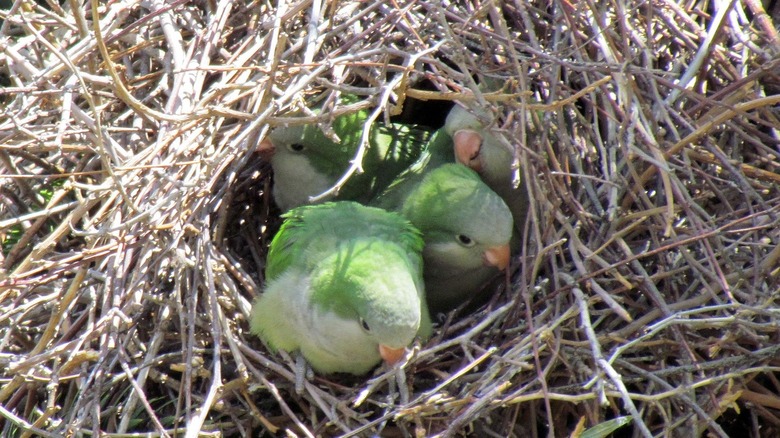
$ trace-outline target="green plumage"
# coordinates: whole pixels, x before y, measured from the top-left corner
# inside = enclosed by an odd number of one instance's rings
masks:
[[[511,210],[517,229],[513,247],[519,246],[519,236],[527,212],[529,200],[526,190],[521,181],[519,187],[515,187],[513,182],[514,172],[512,168],[513,152],[509,145],[502,144],[492,131],[486,128],[476,116],[459,105],[455,105],[448,115],[444,129],[451,138],[455,138],[457,132],[463,130],[470,131],[477,135],[481,140],[478,152],[471,154],[470,160],[461,160],[461,163],[470,167],[478,172],[485,183],[502,198]],[[461,145],[454,144],[455,149]],[[522,171],[520,175],[522,179]]]
[[[298,206],[308,204],[311,197],[321,194],[334,186],[349,168],[359,149],[369,113],[366,109],[335,117],[330,126],[337,139],[327,136],[319,126],[315,124],[275,128],[268,136],[275,149],[271,162],[274,172],[274,197],[278,206],[285,211]],[[363,173],[353,174],[336,195],[327,200],[351,200],[365,203],[390,184],[394,178],[418,158],[429,135],[425,130],[406,125],[375,123],[369,129],[368,144],[362,162]],[[354,103],[358,99],[353,96],[343,96],[342,103]]]
[[[336,202],[296,208],[285,215],[286,220],[273,240],[268,254],[266,272],[267,288],[253,305],[250,330],[265,340],[272,349],[301,352],[314,369],[324,373],[341,372],[365,374],[380,361],[379,346],[397,349],[405,347],[417,336],[427,340],[431,333],[431,323],[424,297],[421,259],[422,241],[417,230],[396,214],[350,202]]]
[[[460,164],[450,163],[434,167],[430,163],[437,161],[435,156],[427,155],[411,168],[374,201],[374,205],[401,213],[405,217],[422,232],[425,245],[423,252],[425,285],[428,304],[433,311],[446,311],[459,305],[473,297],[484,283],[500,271],[495,266],[486,262],[486,258],[499,253],[503,263],[508,263],[509,250],[508,245],[512,231],[512,215],[503,200],[485,184],[474,171]]]

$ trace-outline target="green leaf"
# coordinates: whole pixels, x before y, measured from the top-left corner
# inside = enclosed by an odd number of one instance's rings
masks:
[[[606,437],[618,429],[630,423],[634,419],[629,416],[622,416],[599,424],[584,431],[579,437],[582,438],[601,438]]]

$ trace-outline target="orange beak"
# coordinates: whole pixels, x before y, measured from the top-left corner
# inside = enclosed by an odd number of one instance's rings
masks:
[[[463,129],[457,131],[453,137],[455,156],[457,161],[469,167],[478,172],[482,172],[482,163],[480,159],[480,154],[482,142],[482,136],[473,130]]]
[[[404,356],[406,351],[404,347],[397,349],[391,348],[384,345],[379,345],[379,349],[380,355],[385,362],[389,365],[393,365],[400,361]]]
[[[257,151],[260,155],[265,161],[269,161],[273,156],[275,151],[275,147],[271,140],[266,138],[260,142],[260,143],[257,147]]]
[[[508,244],[505,245],[492,247],[486,250],[483,255],[483,261],[486,266],[494,266],[500,270],[506,269],[509,264],[510,254],[510,249]]]

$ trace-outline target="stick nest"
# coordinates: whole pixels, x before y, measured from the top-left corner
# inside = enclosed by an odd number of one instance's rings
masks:
[[[0,423],[3,436],[126,435],[286,436],[565,436],[616,418],[628,421],[620,436],[777,436],[780,430],[780,136],[780,42],[773,19],[780,16],[778,2],[707,2],[444,2],[436,1],[360,2],[278,1],[184,1],[34,2],[15,0],[3,11],[0,32],[0,136],[2,267],[0,274]],[[265,250],[281,220],[270,199],[270,169],[255,149],[270,127],[289,122],[288,113],[340,92],[360,94],[387,119],[414,101],[426,106],[452,100],[491,117],[495,131],[517,149],[518,179],[533,199],[521,253],[515,256],[508,277],[489,289],[491,301],[477,309],[442,316],[432,340],[418,347],[401,376],[391,370],[365,377],[315,376],[296,394],[290,357],[271,353],[248,330],[249,303],[262,290]],[[477,83],[503,85],[489,93]]]

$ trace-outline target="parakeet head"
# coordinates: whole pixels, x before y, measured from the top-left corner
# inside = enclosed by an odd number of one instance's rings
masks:
[[[361,132],[354,133],[341,129],[346,121],[359,117],[353,113],[335,118],[333,128],[340,141],[327,137],[316,124],[279,127],[273,130],[260,146],[261,151],[273,150],[270,160],[274,173],[274,198],[281,209],[285,210],[309,203],[310,197],[318,195],[331,188],[347,169],[356,149],[355,145],[359,144],[359,137],[355,139]]]
[[[366,109],[337,116],[328,125],[328,135],[323,131],[324,125],[310,124],[274,128],[258,147],[263,156],[269,156],[274,173],[274,197],[281,209],[285,210],[309,203],[309,199],[332,188],[344,175],[358,156],[369,113]],[[427,131],[403,125],[374,123],[369,129],[368,142],[362,152],[362,172],[355,172],[337,194],[338,199],[367,201],[394,179],[397,174],[417,158],[421,152],[428,135]],[[353,96],[343,96],[342,103],[355,103],[360,99]]]
[[[511,180],[512,174],[511,166],[513,158],[512,151],[500,142],[493,133],[486,129],[478,117],[457,104],[450,112],[445,123],[445,130],[453,140],[455,157],[457,161],[477,171],[482,177],[491,182],[503,182]]]
[[[475,269],[485,265],[503,269],[509,264],[509,245],[513,224],[511,212],[503,200],[484,183],[474,171],[463,165],[454,163],[443,165],[429,172],[408,196],[402,207],[402,212],[423,234],[425,245],[423,252],[426,273],[435,273],[441,270],[441,275],[447,275],[445,271],[455,269],[461,271]]]
[[[392,245],[381,239],[360,239],[344,245],[335,253],[323,259],[311,277],[312,303],[321,311],[332,312],[334,316],[346,321],[342,329],[345,334],[349,332],[353,342],[371,342],[376,345],[377,353],[389,363],[395,363],[403,354],[404,348],[410,344],[418,332],[422,317],[422,285],[419,265],[413,262],[400,246]],[[362,336],[366,341],[359,341]]]

